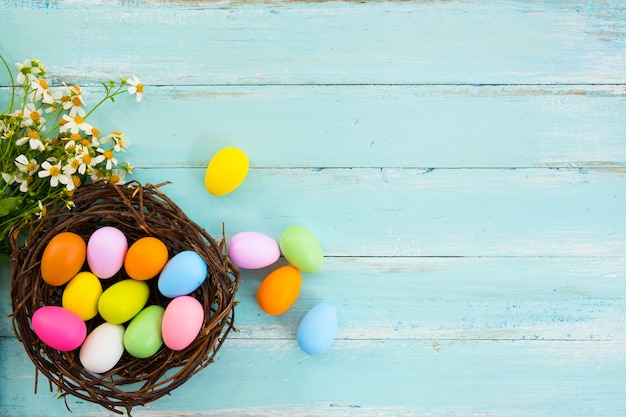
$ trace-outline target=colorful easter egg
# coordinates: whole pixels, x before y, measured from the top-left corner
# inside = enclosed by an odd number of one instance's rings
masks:
[[[125,349],[133,356],[141,359],[149,357],[153,355],[160,349],[163,344],[162,331],[162,321],[165,309],[158,305],[152,305],[145,308],[131,320],[126,329],[123,341]]]
[[[119,324],[127,322],[142,310],[148,300],[149,294],[149,288],[146,282],[129,279],[125,279],[112,285],[103,292],[98,301],[98,310],[103,319],[114,324]]]
[[[270,273],[262,282],[257,291],[256,297],[259,307],[268,314],[277,315],[285,313],[295,302],[299,294],[302,282],[302,277],[300,272],[292,266],[288,265],[279,268]]]
[[[60,351],[70,351],[79,347],[85,339],[87,331],[86,324],[76,313],[59,306],[44,306],[36,310],[31,317],[31,323],[34,331],[41,340],[47,345]]]
[[[173,258],[169,260],[161,272],[158,281],[158,290],[165,296],[171,298],[189,294],[195,290],[203,283],[207,276],[208,272],[208,267],[206,262],[199,254],[190,250],[177,253]]]
[[[248,231],[235,234],[228,243],[227,248],[228,256],[233,263],[240,268],[247,269],[258,269],[266,267],[277,261],[280,256],[280,249],[276,240],[267,235],[261,233]]]
[[[325,303],[320,303],[307,312],[301,321],[298,328],[297,335],[297,340],[300,347],[303,351],[311,355],[322,354],[328,350],[332,344],[336,334],[337,328],[337,316],[335,308],[329,304]]]
[[[123,339],[125,330],[122,325],[105,322],[94,329],[86,338],[80,349],[79,355],[79,359],[84,368],[93,373],[103,373],[108,371],[114,367],[120,360],[124,352]]]
[[[139,280],[147,280],[152,278],[159,274],[168,261],[168,250],[165,244],[160,240],[154,237],[143,237],[132,244],[125,255],[124,264],[125,271],[129,277]]]
[[[245,153],[239,149],[234,147],[228,147],[221,150],[215,154],[209,163],[205,173],[204,183],[208,192],[216,196],[222,196],[231,192],[237,188],[244,180],[248,172],[249,166],[249,162]]]
[[[87,271],[83,271],[78,273],[75,277],[70,280],[64,290],[62,296],[62,306],[67,309],[75,313],[84,320],[89,320],[98,314],[98,301],[103,291],[100,280],[92,273]]]
[[[172,350],[178,351],[186,348],[195,340],[201,329],[204,319],[204,310],[200,302],[191,296],[180,296],[172,300],[167,306],[164,313],[162,321],[162,335],[165,345]]]
[[[127,240],[123,232],[116,228],[111,226],[105,226],[98,229],[92,233],[87,244],[87,259],[91,272],[101,279],[106,279],[111,277],[117,273],[121,268],[124,262],[125,255],[128,249],[128,245]]]
[[[77,234],[70,232],[63,232],[54,236],[47,245],[43,253],[41,261],[41,274],[44,281],[49,284],[55,286],[59,286],[65,284],[77,274],[85,263],[87,246],[84,240]]]
[[[283,255],[289,263],[301,271],[307,273],[312,273],[316,272],[322,268],[324,260],[323,252],[320,244],[317,238],[310,230],[303,226],[295,225],[284,230],[279,239],[279,245]]]

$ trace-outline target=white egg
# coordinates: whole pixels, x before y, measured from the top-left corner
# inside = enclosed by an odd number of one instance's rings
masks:
[[[84,368],[93,373],[103,373],[108,371],[114,367],[120,359],[124,351],[123,341],[124,331],[124,326],[105,322],[94,329],[86,338],[81,347],[79,355],[80,361]]]

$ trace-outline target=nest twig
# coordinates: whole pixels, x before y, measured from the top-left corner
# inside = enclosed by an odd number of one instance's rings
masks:
[[[43,218],[21,225],[22,231],[26,229],[26,242],[20,242],[16,231],[12,238],[14,268],[11,288],[13,329],[35,366],[36,373],[40,372],[58,387],[61,396],[72,395],[81,399],[99,404],[109,410],[123,415],[123,408],[129,415],[134,406],[147,404],[169,393],[211,363],[234,325],[234,307],[240,272],[224,257],[223,239],[220,245],[203,229],[189,219],[178,206],[159,190],[157,186],[135,182],[122,186],[100,182],[79,187],[72,198],[74,206],[70,211],[63,205],[51,208]],[[154,355],[146,359],[139,359],[125,353],[114,368],[103,374],[94,374],[84,369],[80,363],[77,351],[61,352],[47,346],[33,332],[30,322],[33,313],[40,307],[46,305],[61,305],[62,288],[47,285],[40,276],[40,260],[47,244],[58,232],[71,231],[87,240],[96,229],[107,225],[114,226],[124,232],[130,244],[142,237],[153,236],[163,241],[168,248],[170,257],[184,250],[194,250],[208,263],[209,276],[198,289],[191,294],[204,306],[205,318],[199,335],[191,345],[180,351],[173,351],[164,346]],[[157,277],[147,281],[151,289],[148,304],[157,304],[165,307],[170,300],[160,294],[157,288]],[[102,282],[105,287],[127,277],[123,268],[116,276]],[[104,321],[99,316],[87,322],[89,332]]]

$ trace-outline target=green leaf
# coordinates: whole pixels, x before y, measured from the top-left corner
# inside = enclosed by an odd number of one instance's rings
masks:
[[[19,197],[6,197],[8,198],[4,198],[0,199],[0,217],[2,217],[7,215],[17,207],[20,199]]]

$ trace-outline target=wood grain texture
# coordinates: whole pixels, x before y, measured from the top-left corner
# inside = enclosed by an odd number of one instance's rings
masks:
[[[97,101],[99,81],[138,74],[147,88],[140,106],[124,98],[91,119],[101,131],[123,130],[134,143],[126,155],[135,168],[134,178],[147,183],[173,182],[162,188],[193,220],[216,236],[252,229],[276,237],[290,224],[304,224],[318,236],[326,254],[323,271],[307,276],[296,304],[284,316],[266,316],[255,303],[256,288],[273,268],[242,272],[235,327],[214,363],[169,396],[133,412],[138,417],[289,416],[623,416],[626,412],[626,322],[624,315],[626,304],[626,121],[626,8],[617,0],[585,3],[500,1],[406,2],[199,2],[53,1],[12,0],[0,3],[0,52],[12,62],[35,57],[46,63],[55,80],[84,84],[88,104]],[[9,265],[2,264],[0,274],[0,416],[69,416],[44,379],[34,395],[34,368],[10,329]],[[203,188],[204,169],[211,156],[224,146],[238,146],[247,152],[252,167],[243,186],[223,198],[212,197]],[[323,356],[309,357],[298,348],[294,337],[300,320],[320,300],[336,306],[340,325],[333,347]],[[69,398],[68,405],[76,416],[110,416],[102,408]],[[0,75],[0,105],[7,103],[7,76]],[[44,36],[55,27],[52,45]]]

